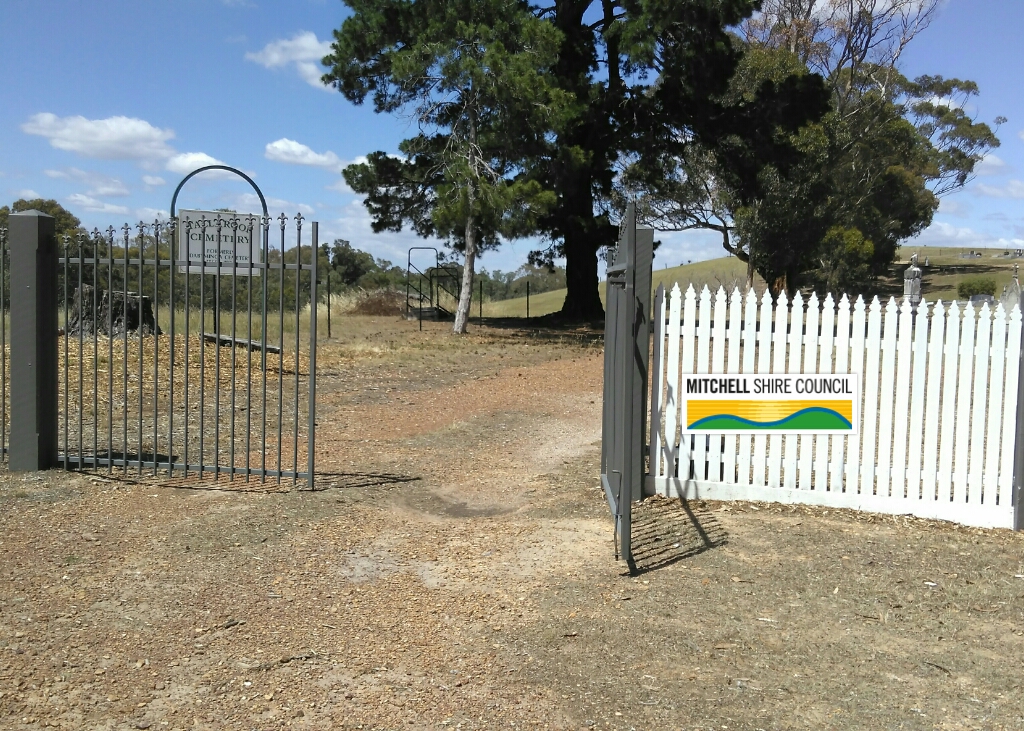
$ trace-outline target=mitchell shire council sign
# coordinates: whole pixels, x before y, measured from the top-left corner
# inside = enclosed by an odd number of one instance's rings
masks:
[[[218,274],[218,261],[220,262],[219,275],[260,276],[262,260],[263,235],[261,218],[253,214],[241,214],[229,212],[194,210],[179,210],[178,218],[179,261],[188,261],[187,273]],[[183,264],[178,270],[187,271]]]
[[[852,374],[682,374],[681,393],[682,430],[688,433],[744,434],[759,433],[856,435],[859,421],[860,393],[858,375]]]

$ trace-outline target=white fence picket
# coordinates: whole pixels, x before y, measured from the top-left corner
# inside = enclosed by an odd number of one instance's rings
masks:
[[[925,421],[923,455],[922,494],[922,498],[933,502],[936,498],[938,468],[941,460],[934,457],[939,454],[938,436],[941,419],[933,417],[940,413],[944,347],[945,345],[947,310],[940,299],[932,308],[931,314],[925,409],[925,413],[933,416]]]
[[[1003,432],[997,502],[1001,508],[1011,510],[1012,482],[1015,444],[1011,435],[1015,434],[1020,350],[1022,346],[1021,337],[1022,316],[1019,307],[1014,306],[1009,319],[1008,338],[1005,356],[1005,381],[1003,409]]]
[[[683,319],[682,334],[683,338],[681,370],[683,374],[694,374],[695,362],[694,364],[697,319],[696,296],[693,286],[689,285],[683,298]],[[692,458],[693,436],[688,434],[681,434],[679,442],[679,459],[677,469],[678,477],[685,482],[690,481],[692,476]],[[685,426],[685,413],[681,423]]]
[[[998,477],[1001,440],[1010,436],[1001,434],[1002,408],[1005,397],[1003,390],[1005,371],[1006,335],[1006,311],[1002,304],[998,304],[995,314],[992,331],[991,376],[988,386],[988,418],[981,500],[988,506],[996,506],[996,497],[998,493]]]
[[[991,313],[986,302],[979,313],[974,354],[974,380],[971,399],[971,427],[968,464],[966,480],[967,488],[966,501],[970,504],[981,505],[983,467],[984,463],[985,423],[986,398],[989,376]]]
[[[791,310],[790,329],[788,342],[787,373],[798,374],[802,369],[802,352],[804,321],[804,307],[802,295],[798,290],[794,298]],[[797,485],[798,453],[798,435],[785,435],[783,440],[782,485],[787,489],[795,489]]]
[[[892,406],[893,419],[892,462],[890,494],[894,497],[904,499],[906,493],[907,471],[907,455],[908,415],[910,408],[910,382],[911,376],[913,313],[909,297],[904,299],[899,309],[896,351],[897,358],[895,388],[895,400]]]
[[[677,430],[677,422],[680,405],[678,394],[680,373],[681,309],[681,293],[677,283],[671,289],[669,310],[668,333],[668,352],[666,380],[664,450],[664,472],[666,477],[675,477],[678,463]]]
[[[855,371],[851,365],[851,302],[845,293],[839,302],[836,330],[836,339],[835,348],[836,356],[834,373],[862,373],[860,365]],[[830,468],[829,488],[830,492],[839,493],[846,492],[847,459],[854,459],[852,453],[856,451],[856,445],[853,437],[838,437],[833,439],[830,454]]]
[[[884,318],[882,352],[882,365],[879,386],[880,402],[877,438],[876,461],[877,497],[886,497],[890,495],[893,435],[894,396],[896,378],[897,331],[898,323],[898,307],[894,298],[890,297],[884,312]]]
[[[711,373],[720,374],[724,372],[725,360],[727,309],[727,299],[724,287],[720,286],[715,295],[712,313],[712,351],[710,369]],[[722,435],[710,435],[708,441],[708,479],[714,481],[722,481]]]
[[[664,359],[666,354],[665,343],[665,322],[666,314],[665,289],[663,284],[659,284],[655,294],[653,306],[654,319],[653,338],[653,347],[650,370],[648,378],[651,385],[651,412],[652,416],[650,426],[650,474],[661,476],[661,467],[663,463],[662,446],[662,416],[664,412],[664,388],[665,384],[664,371],[665,366]]]
[[[708,286],[703,286],[699,298],[697,336],[696,363],[695,369],[689,373],[706,374],[710,373],[710,358],[712,306],[711,294]],[[692,439],[693,443],[693,460],[694,480],[708,480],[707,470],[708,466],[708,435],[694,435]]]
[[[761,374],[770,373],[770,362],[773,313],[770,292],[766,289],[762,297],[759,313],[756,373]],[[758,486],[766,484],[766,438],[765,434],[757,433],[754,438],[754,448],[752,470],[752,485]]]
[[[787,331],[789,323],[789,303],[785,290],[779,294],[774,316],[774,332],[772,342],[772,374],[786,374],[787,352]],[[775,434],[769,435],[768,470],[767,485],[771,488],[778,488],[781,484],[781,475],[783,436]]]
[[[876,295],[872,301],[868,315],[868,332],[864,347],[865,358],[864,367],[864,412],[861,445],[861,475],[858,493],[869,497],[875,494],[876,450],[878,391],[881,347],[882,307]]]
[[[757,298],[752,288],[746,294],[744,306],[744,317],[742,333],[743,351],[742,368],[741,373],[755,373],[755,356],[757,349]],[[738,472],[737,484],[745,487],[751,485],[752,453],[754,446],[754,439],[749,435],[743,435],[739,437]]]
[[[740,373],[741,338],[743,321],[742,312],[742,296],[737,286],[733,291],[729,299],[729,317],[727,331],[727,354],[726,373]],[[724,440],[723,459],[723,481],[730,483],[741,482],[737,473],[737,450],[743,441],[735,436],[726,436]],[[748,437],[746,441],[747,457],[746,465],[749,471],[749,453],[750,443]]]
[[[954,450],[953,502],[959,504],[966,502],[970,438],[971,391],[974,360],[975,324],[975,311],[973,305],[968,301],[963,312],[960,344],[959,381],[957,387],[956,430]]]
[[[834,333],[835,323],[835,302],[830,292],[826,296],[822,305],[817,352],[818,363],[817,368],[820,373],[833,373],[833,351],[835,339]],[[825,491],[829,489],[827,468],[830,445],[830,436],[820,435],[814,438],[814,456],[813,477],[810,476],[810,486],[817,490]],[[839,443],[841,439],[837,438],[834,442]]]
[[[818,366],[817,362],[820,341],[818,332],[820,311],[820,307],[816,294],[812,293],[808,299],[805,322],[804,349],[802,372],[807,373],[816,373]],[[801,435],[799,439],[798,475],[796,486],[800,489],[812,489],[812,461],[814,442],[815,438],[811,435]]]
[[[926,375],[927,371],[929,322],[928,317],[927,302],[922,298],[914,318],[913,357],[913,370],[911,376],[910,407],[907,425],[908,438],[907,479],[906,495],[908,499],[919,500],[921,496],[922,438],[925,432],[924,424]]]
[[[946,334],[944,351],[942,401],[939,436],[939,458],[938,473],[936,477],[935,500],[942,503],[950,502],[953,476],[953,454],[954,440],[957,429],[955,418],[956,395],[960,340],[960,320],[961,314],[957,302],[953,301],[946,312]]]
[[[864,311],[864,298],[859,296],[853,306],[853,315],[850,327],[850,372],[860,375],[860,387],[862,393],[864,388],[864,330],[865,326]],[[846,437],[846,482],[842,491],[854,494],[860,494],[860,441],[864,431],[864,420],[861,416],[861,425],[856,435]],[[865,412],[861,405],[861,415]]]

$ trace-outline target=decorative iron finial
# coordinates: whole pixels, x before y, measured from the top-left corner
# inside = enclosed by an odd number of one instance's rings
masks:
[[[286,228],[288,217],[282,212],[279,217],[281,231],[283,232]]]
[[[298,212],[295,217],[296,225],[298,231],[301,231],[303,218],[301,212]]]

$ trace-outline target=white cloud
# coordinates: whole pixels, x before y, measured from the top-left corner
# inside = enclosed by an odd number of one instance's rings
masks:
[[[1018,132],[1018,136],[1023,140],[1024,140],[1024,129],[1023,129]]]
[[[166,184],[166,181],[162,178],[158,176],[144,175],[142,179],[145,185],[150,186],[161,186]]]
[[[153,208],[143,207],[135,210],[135,215],[147,223],[157,219],[163,220],[167,219],[168,215],[167,211]]]
[[[339,177],[339,179],[333,184],[327,186],[325,189],[348,195],[354,195],[355,193],[353,189],[348,185],[343,177]]]
[[[276,222],[278,217],[283,211],[290,221],[297,211],[305,217],[315,214],[315,209],[308,204],[292,202],[282,198],[266,197],[269,215]],[[262,206],[259,198],[253,191],[230,196],[223,205],[233,210],[245,213],[261,214]]]
[[[173,150],[168,146],[167,141],[175,137],[171,129],[160,129],[141,119],[117,116],[92,121],[81,116],[58,117],[51,113],[37,113],[21,126],[22,132],[47,138],[53,148],[77,153],[86,157],[123,160],[127,159],[142,160],[163,159],[173,154]]]
[[[961,201],[948,197],[940,198],[940,207],[937,213],[963,218],[967,217],[971,207]]]
[[[978,176],[989,176],[1002,174],[1006,172],[1008,167],[1005,161],[993,154],[989,153],[976,165],[974,171]]]
[[[20,200],[30,200],[42,198],[42,197],[37,191],[30,189],[23,189],[16,192],[16,198]]]
[[[265,150],[265,157],[270,160],[283,163],[327,168],[337,171],[341,169],[342,163],[341,159],[332,151],[318,153],[302,143],[286,138],[282,138],[266,145]]]
[[[89,196],[81,194],[73,194],[67,197],[67,202],[73,206],[87,211],[125,215],[129,214],[129,210],[127,207],[110,204]]]
[[[913,248],[919,246],[966,248],[972,249],[993,247],[999,245],[994,237],[976,231],[968,227],[957,227],[941,221],[936,221],[917,237],[904,243],[904,248]]]
[[[166,163],[166,170],[185,175],[199,168],[211,165],[223,165],[224,163],[203,152],[191,152],[187,153],[180,153],[172,156]]]
[[[975,185],[973,189],[985,196],[1000,198],[1024,199],[1024,181],[1015,179],[1009,181],[1006,185],[1001,187],[982,184]]]
[[[314,32],[304,31],[296,34],[291,38],[270,42],[260,52],[246,53],[245,59],[270,68],[294,66],[300,77],[309,84],[318,88],[326,89],[320,79],[324,71],[319,61],[331,52],[331,44],[327,41],[319,41]]]
[[[112,196],[128,196],[130,192],[126,185],[118,179],[94,172],[86,171],[76,168],[70,168],[63,170],[44,170],[44,174],[51,178],[77,181],[89,186],[86,195],[103,197]]]

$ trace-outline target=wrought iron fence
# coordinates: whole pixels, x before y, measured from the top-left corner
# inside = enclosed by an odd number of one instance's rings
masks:
[[[318,223],[312,222],[306,244],[302,214],[289,219],[284,214],[273,220],[266,216],[207,216],[123,227],[63,238],[57,290],[61,312],[60,367],[59,462],[67,469],[123,469],[184,478],[212,473],[212,479],[304,480],[313,487],[316,414],[316,323]],[[182,235],[200,240],[199,253],[178,243]],[[249,228],[248,249],[237,247],[239,228]]]

